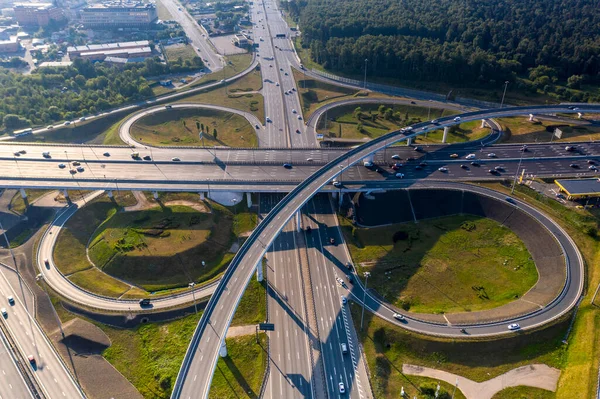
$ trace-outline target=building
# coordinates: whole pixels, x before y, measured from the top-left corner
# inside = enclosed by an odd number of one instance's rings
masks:
[[[91,5],[82,9],[80,13],[82,24],[86,27],[100,29],[110,29],[121,28],[125,29],[136,28],[147,28],[158,20],[155,4],[144,3],[118,3],[104,3]]]
[[[118,58],[146,58],[152,55],[152,51],[150,47],[138,47],[136,48],[118,49],[108,50],[104,50],[85,52],[80,53],[79,56],[80,58],[87,59],[93,61],[104,61],[107,57]]]
[[[46,26],[53,20],[60,20],[64,18],[62,10],[58,8],[52,3],[14,3],[13,9],[15,14],[15,18],[20,25],[25,26]]]
[[[232,39],[232,43],[239,47],[244,47],[248,45],[248,39],[245,35],[241,34],[235,34]]]
[[[555,180],[555,182],[561,192],[564,192],[569,200],[575,200],[585,198],[600,197],[600,179],[596,178],[588,178],[584,179],[565,179]]]
[[[132,49],[137,48],[149,47],[150,43],[147,39],[142,41],[122,42],[114,43],[96,44],[92,44],[80,46],[73,46],[67,48],[67,53],[70,58],[78,57],[83,53],[116,50]]]
[[[0,53],[14,53],[19,51],[20,47],[19,41],[17,37],[15,36],[14,36],[6,40],[0,40]]]

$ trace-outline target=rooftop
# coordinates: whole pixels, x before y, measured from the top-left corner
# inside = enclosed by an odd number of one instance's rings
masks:
[[[40,3],[26,2],[23,2],[19,3],[15,3],[13,4],[13,8],[31,8],[40,10],[49,9],[54,7],[54,4],[50,3]]]
[[[68,53],[75,52],[87,52],[91,51],[112,50],[121,48],[144,47],[148,47],[150,43],[148,40],[141,40],[143,41],[121,42],[115,43],[95,44],[91,44],[80,46],[70,47],[66,48]]]
[[[600,194],[600,179],[594,178],[589,179],[561,179],[555,180],[556,184],[558,185],[565,191],[570,195],[596,195]]]
[[[38,68],[51,67],[67,67],[72,65],[72,62],[43,62],[39,64]]]
[[[155,8],[155,5],[150,3],[136,2],[125,3],[119,2],[105,2],[107,3],[93,4],[89,5],[84,9],[95,11],[100,10],[123,9],[131,8],[144,9],[148,9]]]

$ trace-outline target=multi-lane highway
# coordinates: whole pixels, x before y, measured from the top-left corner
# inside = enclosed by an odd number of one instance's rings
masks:
[[[429,122],[415,124],[410,131],[398,131],[385,135],[348,152],[323,167],[301,183],[276,206],[255,230],[237,253],[208,304],[195,332],[174,388],[173,396],[187,398],[193,395],[207,396],[211,378],[190,380],[187,376],[191,371],[196,375],[212,376],[217,359],[218,347],[215,343],[223,340],[238,302],[242,295],[253,271],[265,252],[288,221],[313,195],[352,165],[369,158],[372,154],[400,141],[446,126],[473,120],[512,116],[533,113],[572,113],[577,111],[565,106],[552,106],[515,107],[466,113],[456,117],[440,118],[436,124]],[[483,335],[506,334],[505,325],[488,325],[471,336]],[[600,105],[580,105],[581,112],[600,113]],[[566,304],[568,310],[575,304]],[[448,331],[447,335],[452,335],[453,331]]]
[[[0,307],[6,307],[8,315],[1,320],[15,341],[18,348],[25,359],[29,356],[33,356],[35,361],[32,365],[34,377],[37,381],[44,395],[48,398],[81,398],[85,396],[75,381],[59,356],[31,313],[33,312],[32,304],[23,302],[20,296],[11,285],[0,267]],[[16,389],[24,390],[19,385],[20,380],[16,379],[12,382]],[[18,397],[16,391],[7,397],[8,398]],[[7,297],[13,297],[13,302],[9,303]]]
[[[32,394],[18,368],[17,368],[15,356],[9,352],[10,350],[6,343],[6,339],[3,333],[1,331],[0,334],[0,398],[29,399],[35,398]]]

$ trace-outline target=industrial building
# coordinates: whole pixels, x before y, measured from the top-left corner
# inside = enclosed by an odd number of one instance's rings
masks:
[[[14,53],[20,50],[20,46],[19,42],[18,37],[14,36],[6,40],[0,40],[0,53]]]
[[[53,20],[60,20],[64,18],[63,11],[51,3],[14,3],[13,9],[15,14],[15,18],[20,26],[46,26]]]
[[[81,10],[81,21],[84,26],[88,28],[105,29],[113,29],[120,28],[125,29],[138,28],[147,28],[157,21],[158,17],[155,5],[147,3],[136,3],[106,2],[108,3],[96,4],[86,7]]]
[[[144,40],[142,41],[123,42],[117,43],[93,44],[80,46],[68,47],[67,49],[67,53],[70,59],[79,58],[88,59],[94,61],[103,61],[110,56],[110,59],[118,58],[127,59],[133,58],[140,59],[146,58],[152,55],[152,51],[149,40]]]
[[[235,34],[232,39],[233,44],[239,47],[244,47],[248,45],[248,39],[245,35],[241,34]]]

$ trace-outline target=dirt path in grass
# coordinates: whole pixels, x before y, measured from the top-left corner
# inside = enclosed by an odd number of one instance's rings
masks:
[[[407,364],[404,364],[402,371],[404,374],[428,377],[444,381],[453,385],[457,383],[459,388],[467,399],[490,399],[498,392],[506,388],[520,386],[528,386],[556,392],[558,381],[560,374],[560,370],[548,366],[544,364],[534,364],[516,368],[492,379],[479,383],[475,382],[471,380],[445,371],[424,367]]]
[[[159,204],[157,202],[152,200],[148,200],[144,193],[140,191],[131,191],[138,202],[134,205],[123,208],[127,212],[134,211],[138,211],[150,209],[155,207]],[[210,213],[210,209],[205,205],[201,203],[194,202],[183,200],[175,200],[164,203],[165,206],[175,206],[179,205],[183,206],[187,206],[198,211],[199,212]]]

